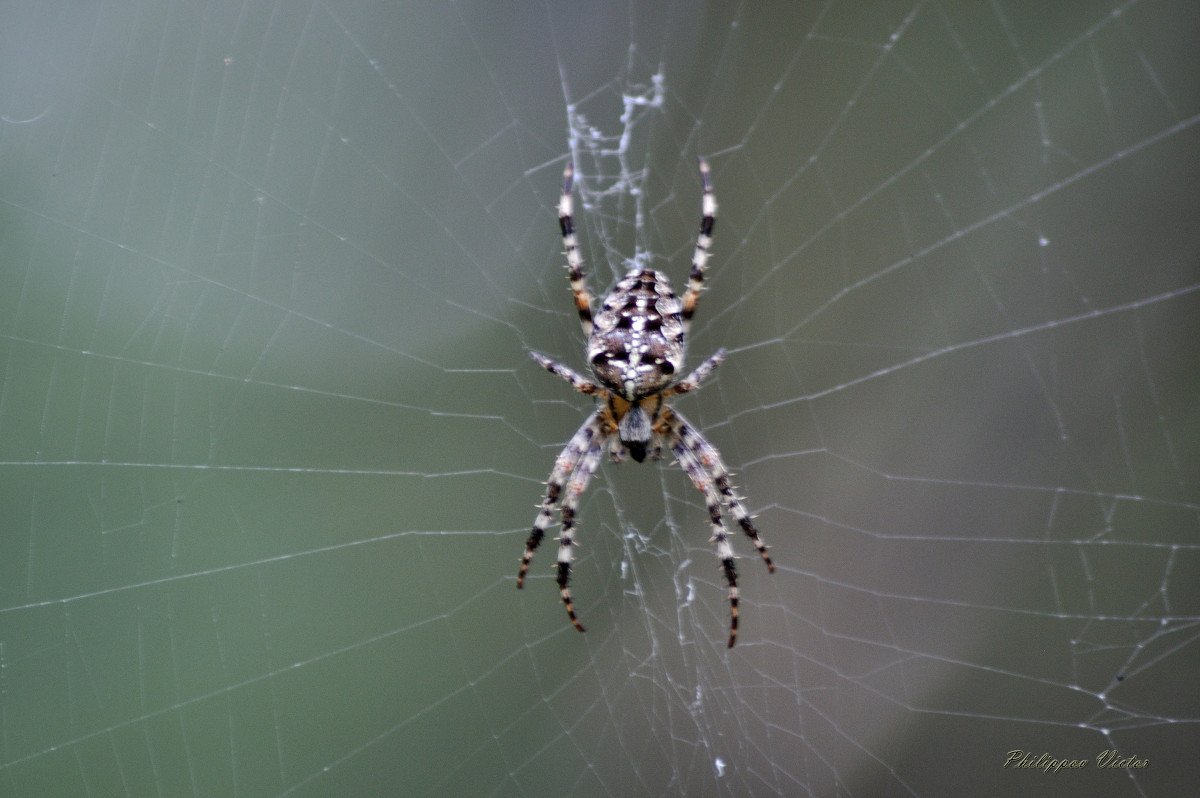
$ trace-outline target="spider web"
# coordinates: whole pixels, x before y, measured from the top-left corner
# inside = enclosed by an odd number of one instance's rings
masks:
[[[1023,3],[544,4],[321,2],[21,3],[6,6],[0,68],[0,795],[948,795],[1175,795],[1194,787],[1200,713],[1200,448],[1195,347],[1200,320],[1200,87],[1194,54],[1200,19],[1193,5],[1162,0]],[[553,546],[542,547],[520,594],[513,583],[543,479],[590,404],[527,358],[533,348],[582,370],[583,338],[568,295],[554,213],[566,156],[577,163],[578,228],[594,291],[602,295],[632,262],[662,269],[682,288],[700,209],[696,155],[710,159],[720,209],[709,283],[692,330],[689,366],[723,345],[730,354],[708,386],[677,404],[724,453],[778,567],[770,576],[739,536],[742,634],[727,650],[728,607],[700,496],[670,462],[603,464],[582,504],[574,589],[586,636],[570,627],[553,583]]]

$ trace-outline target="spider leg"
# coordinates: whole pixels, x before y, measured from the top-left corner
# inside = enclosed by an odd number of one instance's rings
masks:
[[[709,256],[717,208],[717,204],[713,192],[709,165],[704,159],[699,158],[699,167],[702,183],[702,218],[693,256],[688,287],[683,297],[681,315],[686,330],[694,313],[698,298],[703,288],[705,266]]]
[[[571,384],[573,388],[583,394],[592,395],[603,393],[604,389],[591,380],[584,377],[568,367],[557,362],[536,351],[531,351],[530,355],[542,367]]]
[[[594,440],[571,475],[566,487],[566,494],[561,504],[562,525],[557,564],[557,580],[560,590],[561,596],[573,625],[581,632],[586,631],[577,618],[575,613],[569,588],[572,554],[572,548],[575,544],[573,534],[575,526],[575,512],[580,497],[587,487],[599,463],[604,443],[603,439]]]
[[[721,348],[703,362],[690,374],[664,391],[662,395],[665,397],[692,392],[700,387],[701,383],[721,364],[726,353],[725,349]]]
[[[547,482],[547,488],[527,542],[517,580],[517,588],[521,590],[530,563],[544,536],[546,529],[552,524],[552,511],[558,501],[566,480],[576,468],[581,458],[596,442],[597,437],[603,440],[601,415],[601,411],[597,409],[576,432],[558,456]]]
[[[729,477],[729,473],[717,449],[679,413],[670,408],[664,408],[664,416],[666,421],[673,429],[677,429],[679,437],[683,444],[696,454],[698,460],[708,474],[710,474],[731,513],[745,534],[749,537],[770,571],[774,572],[774,565],[767,551],[767,547],[760,539],[750,516],[735,493]]]
[[[747,513],[734,493],[728,478],[728,472],[716,449],[678,413],[669,408],[664,408],[663,414],[672,451],[693,483],[704,495],[713,530],[713,542],[728,584],[731,609],[731,631],[728,646],[734,647],[738,629],[738,607],[739,599],[733,551],[723,524],[721,506],[724,502],[743,530],[750,538],[766,563],[770,572],[774,572],[774,566]]]
[[[728,585],[731,610],[731,628],[728,646],[733,647],[736,641],[738,629],[738,608],[739,598],[733,550],[728,538],[722,519],[720,494],[698,460],[697,455],[684,444],[677,432],[672,431],[670,437],[672,450],[681,465],[693,483],[704,495],[712,526],[712,540]]]
[[[559,221],[567,263],[569,281],[585,337],[590,337],[593,328],[592,299],[586,285],[586,273],[583,267],[583,261],[578,249],[578,243],[573,227],[573,199],[572,194],[573,166],[569,161],[564,171],[563,190],[559,205]]]

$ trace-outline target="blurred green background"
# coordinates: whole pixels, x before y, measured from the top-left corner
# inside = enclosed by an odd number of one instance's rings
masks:
[[[11,2],[0,15],[0,796],[657,795],[1178,795],[1196,785],[1200,711],[1200,435],[1196,343],[1200,338],[1200,11],[1184,1],[742,3]],[[590,404],[527,358],[531,348],[583,369],[583,341],[568,294],[554,212],[566,158],[576,161],[579,234],[597,295],[637,259],[684,283],[700,205],[695,156],[710,158],[720,209],[710,282],[692,331],[692,365],[723,345],[731,353],[709,386],[678,405],[723,450],[779,568],[774,575],[744,557],[740,643],[726,650],[728,610],[700,496],[671,463],[603,465],[583,503],[574,593],[587,635],[570,628],[553,583],[554,545],[542,546],[522,593],[513,584],[543,479]],[[1010,750],[1092,762],[1072,773],[1003,767]],[[1143,770],[1103,771],[1094,757],[1109,749],[1149,760]]]

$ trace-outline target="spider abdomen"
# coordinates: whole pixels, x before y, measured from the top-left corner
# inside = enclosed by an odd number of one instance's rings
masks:
[[[685,352],[684,327],[681,315],[682,305],[673,292],[666,276],[655,269],[633,270],[622,279],[604,301],[588,341],[588,361],[597,379],[606,387],[630,401],[660,392],[668,386],[683,363]]]

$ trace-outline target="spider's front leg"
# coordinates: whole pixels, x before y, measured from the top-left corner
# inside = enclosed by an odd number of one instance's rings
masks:
[[[568,481],[561,508],[562,525],[557,565],[557,581],[562,599],[573,625],[581,632],[585,631],[575,613],[569,588],[572,554],[574,544],[575,512],[580,497],[586,489],[593,474],[598,466],[603,446],[601,440],[595,440],[588,449]]]
[[[561,501],[562,528],[557,563],[557,581],[562,599],[572,622],[579,631],[585,631],[575,613],[569,588],[576,513],[579,498],[586,489],[598,465],[602,451],[615,431],[603,406],[593,413],[574,435],[560,454],[547,482],[547,489],[526,545],[517,581],[517,588],[521,590],[530,563],[545,534],[545,530],[551,525],[553,508]]]
[[[521,589],[531,561],[544,536],[546,529],[551,525],[553,509],[557,505],[566,480],[576,468],[580,460],[597,439],[602,437],[599,411],[591,415],[573,436],[559,455],[549,476],[545,493],[526,545],[517,581],[517,588]]]
[[[771,573],[775,570],[772,559],[767,552],[768,547],[762,542],[748,512],[744,508],[735,492],[729,477],[729,473],[718,450],[697,430],[676,411],[670,410],[670,416],[666,421],[671,426],[682,445],[693,452],[704,473],[711,478],[726,505],[746,536],[750,539]]]
[[[748,514],[735,494],[728,477],[728,472],[717,450],[675,410],[666,408],[663,415],[672,451],[694,485],[704,496],[713,531],[713,541],[728,585],[731,610],[731,630],[728,646],[733,647],[737,638],[739,595],[732,547],[725,531],[721,509],[722,504],[726,505],[741,528],[752,541],[770,571],[774,572],[774,565]]]
[[[672,435],[672,450],[681,465],[695,486],[703,493],[709,514],[712,531],[711,541],[715,546],[715,551],[727,581],[731,611],[731,627],[728,647],[732,648],[735,644],[738,631],[738,615],[739,596],[733,550],[728,538],[722,518],[720,496],[694,452],[682,442],[678,435]]]

